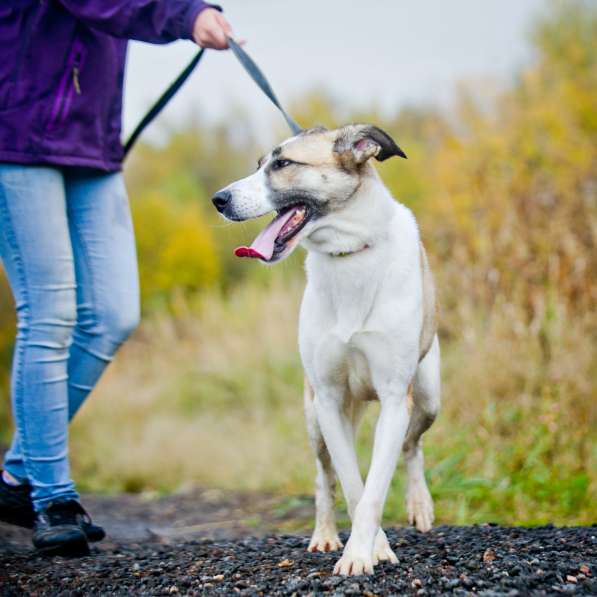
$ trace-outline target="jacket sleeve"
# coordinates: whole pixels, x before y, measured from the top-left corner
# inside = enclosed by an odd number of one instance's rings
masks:
[[[192,39],[193,25],[198,14],[206,8],[222,9],[217,6],[208,4],[203,0],[58,0],[68,12],[91,27],[116,37],[131,39],[153,43],[166,43],[180,39]]]

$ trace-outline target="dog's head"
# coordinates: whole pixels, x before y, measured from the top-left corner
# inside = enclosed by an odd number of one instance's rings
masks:
[[[277,212],[275,219],[261,232],[250,247],[240,247],[235,251],[238,256],[258,258],[265,262],[271,263],[281,260],[290,254],[302,239],[308,236],[323,217],[344,208],[359,187],[364,177],[372,175],[368,160],[373,157],[380,161],[396,156],[407,157],[389,135],[377,127],[368,125],[350,125],[336,130],[321,128],[307,130],[287,140],[259,160],[257,172],[232,184],[214,194],[213,202],[220,213],[229,220],[240,221],[258,217],[270,212]]]

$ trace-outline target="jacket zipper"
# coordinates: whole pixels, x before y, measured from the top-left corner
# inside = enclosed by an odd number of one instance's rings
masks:
[[[77,95],[81,95],[81,91],[79,79],[79,67],[76,63],[73,67],[73,84],[75,91]]]
[[[70,109],[73,99],[73,94],[81,95],[80,76],[80,72],[83,56],[83,50],[80,42],[76,42],[67,63],[67,68],[65,73],[61,79],[57,93],[54,100],[50,116],[46,130],[50,130],[63,123]]]

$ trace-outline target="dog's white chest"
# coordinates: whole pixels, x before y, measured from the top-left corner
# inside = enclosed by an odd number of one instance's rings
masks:
[[[352,395],[370,399],[373,387],[378,392],[387,387],[391,380],[400,377],[410,382],[416,369],[422,321],[422,288],[419,261],[419,239],[416,224],[411,213],[396,204],[395,216],[385,223],[376,243],[371,243],[370,248],[345,257],[334,257],[314,251],[309,252],[306,265],[308,282],[301,308],[299,331],[301,355],[308,379],[323,385],[348,388]]]
[[[333,319],[329,321],[332,325],[332,333],[349,346],[354,336],[367,328],[368,322],[374,308],[375,298],[378,292],[379,280],[376,272],[359,270],[353,271],[336,271],[328,275],[325,296],[329,298]]]
[[[370,364],[372,359],[378,363],[383,362],[391,352],[386,349],[391,339],[389,330],[392,326],[389,320],[387,331],[380,325],[378,299],[383,279],[379,268],[367,267],[356,267],[347,261],[328,269],[321,269],[311,278],[302,305],[300,330],[302,355],[305,367],[318,377],[328,378],[335,383],[348,385],[353,396],[369,400],[374,396]]]

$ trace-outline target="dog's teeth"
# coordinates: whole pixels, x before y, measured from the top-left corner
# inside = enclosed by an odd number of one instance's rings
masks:
[[[291,220],[291,224],[296,224],[300,222],[304,217],[305,213],[305,209],[303,208],[299,208],[295,213]]]

